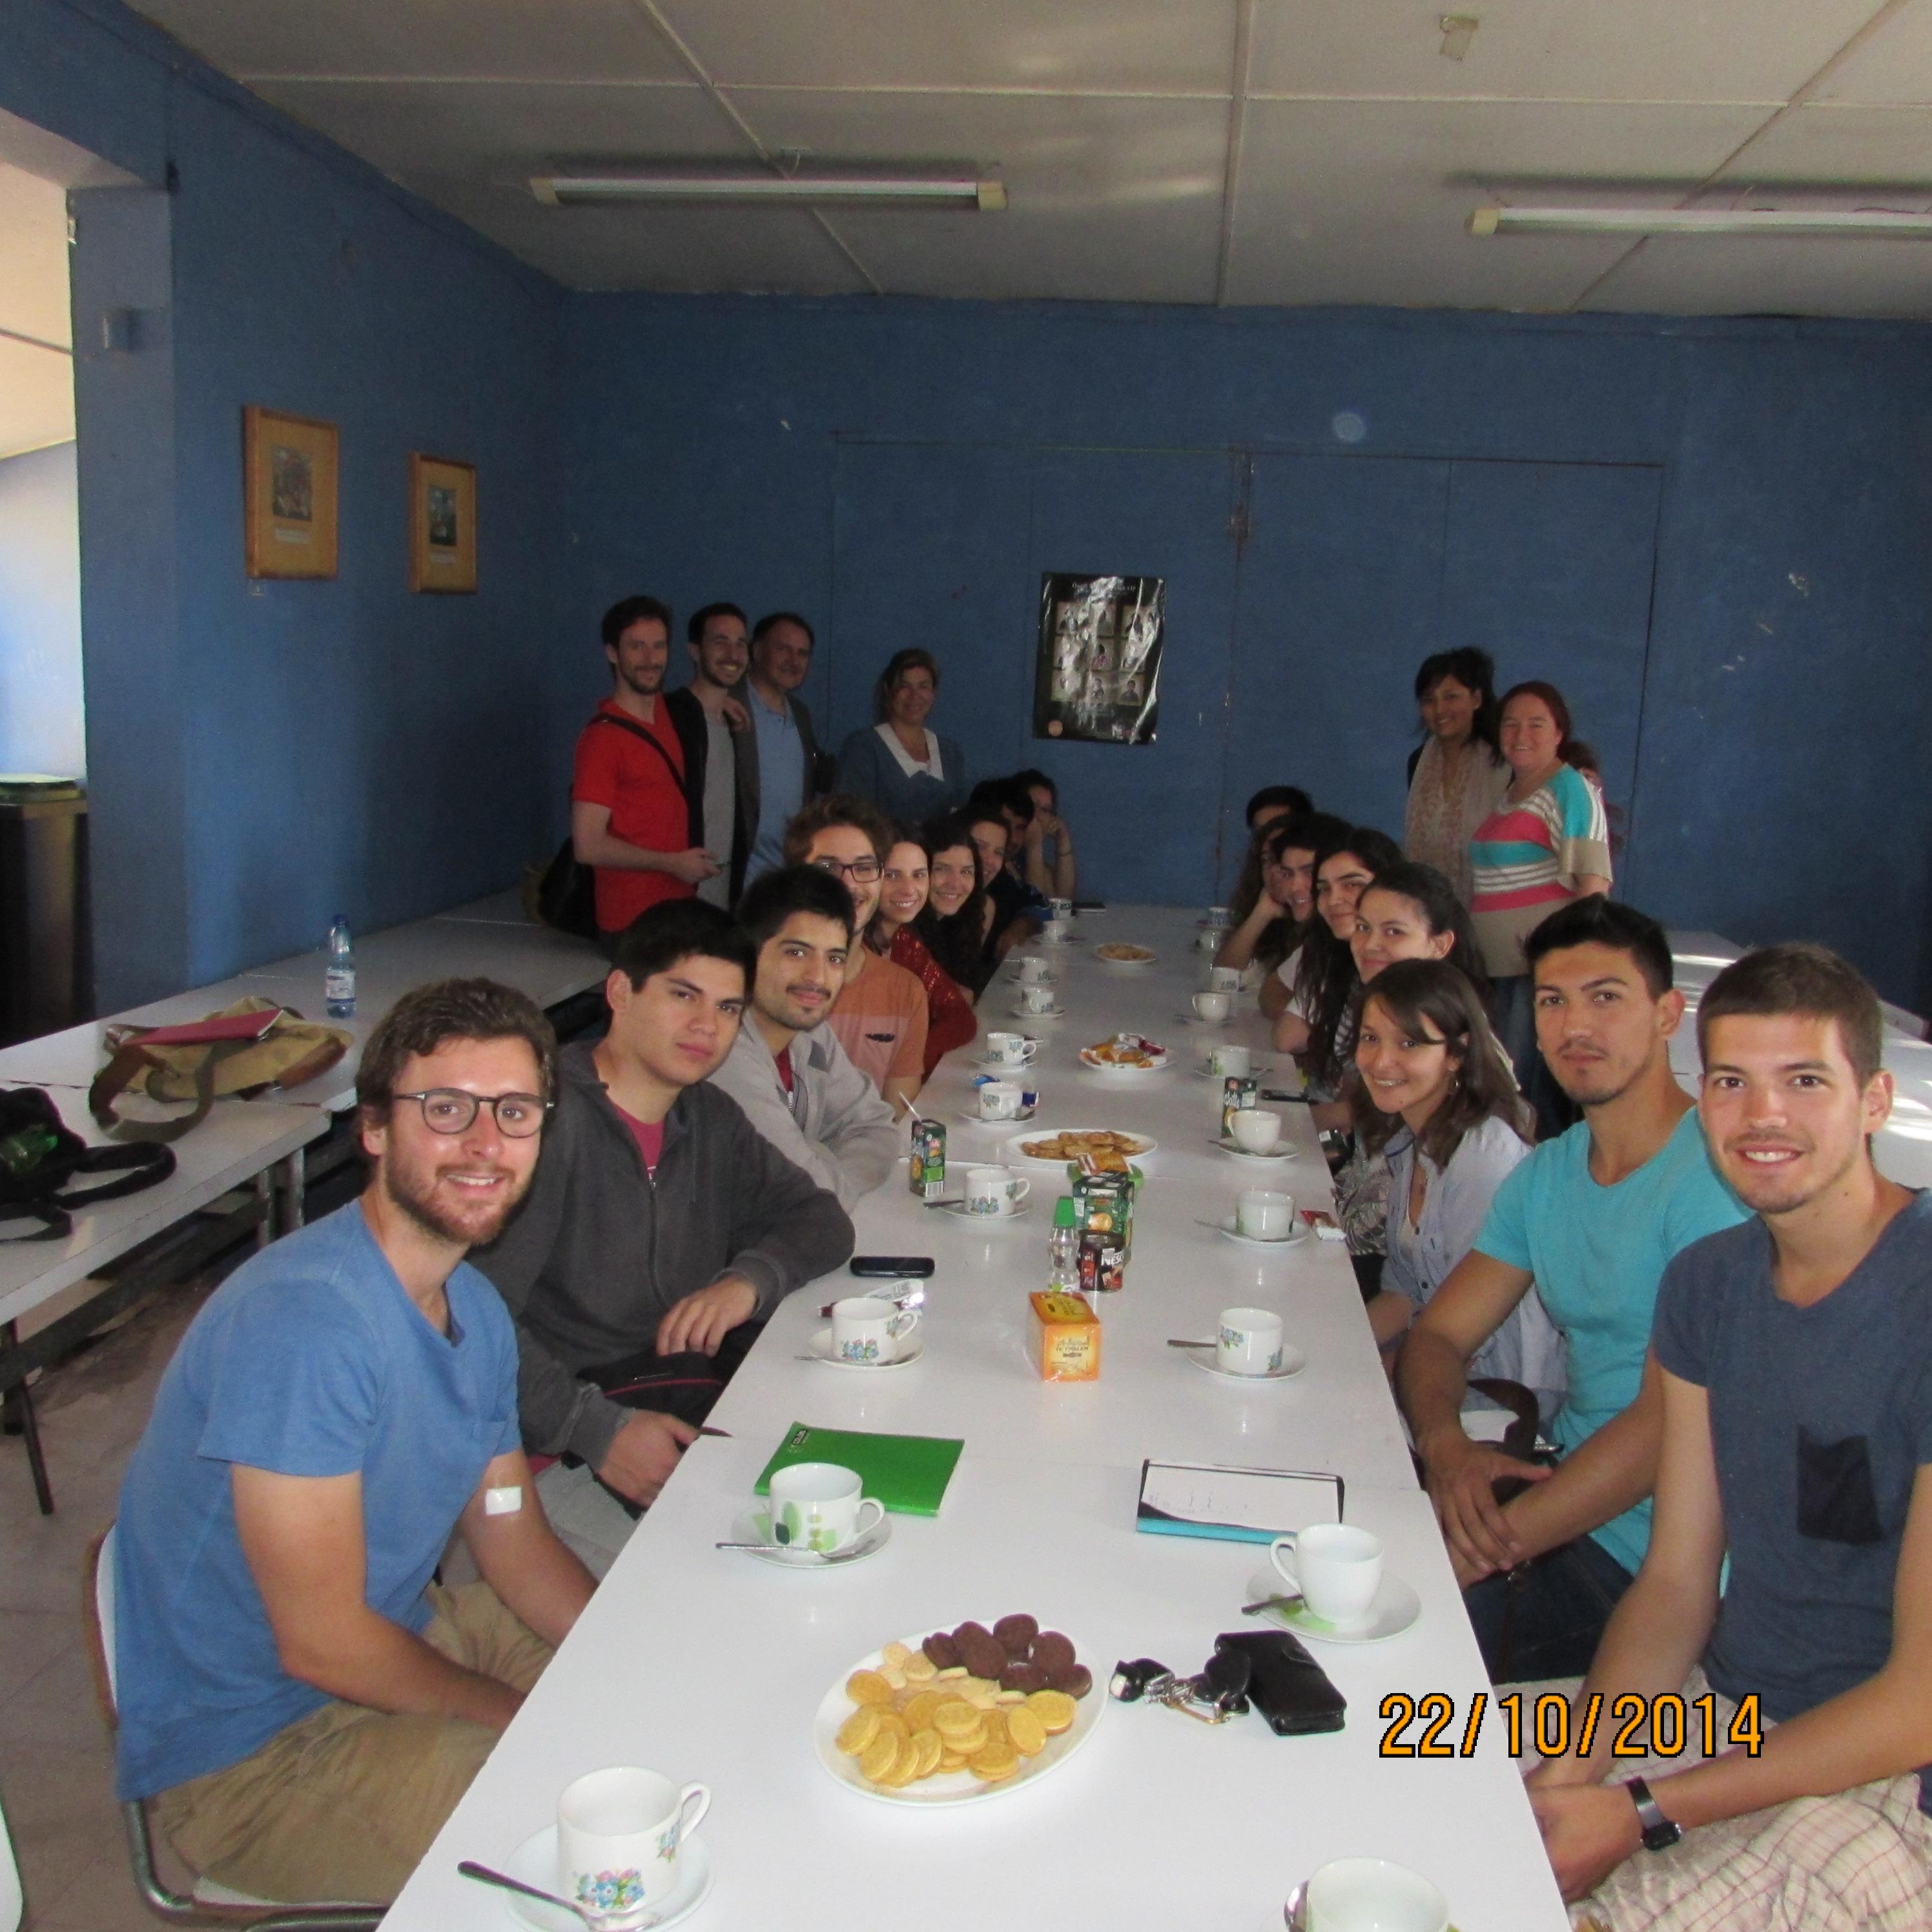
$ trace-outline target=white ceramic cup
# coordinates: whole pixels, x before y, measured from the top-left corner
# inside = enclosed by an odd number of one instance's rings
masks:
[[[1448,1905],[1443,1892],[1419,1874],[1390,1861],[1358,1856],[1336,1861],[1322,1868],[1308,1880],[1304,1894],[1304,1912],[1310,1932],[1447,1932]]]
[[[1030,1191],[1030,1181],[1024,1177],[1015,1176],[1005,1167],[988,1166],[969,1168],[965,1179],[965,1204],[969,1215],[999,1217],[1012,1213]]]
[[[1018,1082],[991,1079],[978,1088],[978,1108],[981,1118],[989,1120],[1011,1120],[1018,1119],[1022,1106],[1023,1089]]]
[[[1030,1043],[1023,1034],[1003,1031],[990,1031],[986,1036],[986,1051],[989,1056],[1000,1064],[1017,1066],[1022,1064],[1028,1056]]]
[[[1276,1112],[1259,1108],[1244,1108],[1234,1112],[1230,1121],[1230,1130],[1238,1145],[1246,1152],[1258,1154],[1269,1152],[1279,1142],[1282,1117]]]
[[[862,1496],[862,1480],[855,1471],[826,1462],[791,1465],[774,1473],[770,1482],[769,1512],[772,1542],[789,1547],[807,1549],[824,1553],[844,1546],[878,1526],[885,1513],[882,1503]]]
[[[1191,1002],[1197,1016],[1204,1020],[1213,1022],[1223,1022],[1228,1018],[1232,1006],[1232,995],[1226,991],[1209,990],[1194,993]]]
[[[1239,968],[1216,967],[1210,968],[1208,979],[1209,990],[1231,993],[1239,991],[1243,974]]]
[[[1252,1051],[1247,1046],[1230,1043],[1218,1043],[1210,1048],[1208,1058],[1211,1072],[1218,1076],[1246,1077],[1252,1070]]]
[[[1048,978],[1050,970],[1047,961],[1042,956],[1030,955],[1022,956],[1018,961],[1018,977],[1022,982],[1030,984],[1045,982]]]
[[[1048,920],[1042,927],[1042,937],[1049,942],[1064,943],[1072,938],[1072,923],[1071,919],[1056,916]]]
[[[1224,1373],[1235,1375],[1263,1375],[1280,1370],[1283,1359],[1283,1324],[1281,1317],[1268,1310],[1252,1307],[1235,1307],[1223,1310],[1218,1318],[1215,1365]]]
[[[1380,1538],[1358,1526],[1337,1522],[1318,1524],[1276,1538],[1270,1546],[1270,1561],[1280,1575],[1300,1592],[1308,1610],[1316,1618],[1342,1628],[1361,1624],[1369,1618],[1382,1576],[1383,1548]]]
[[[1226,906],[1210,906],[1205,909],[1204,918],[1208,925],[1226,927],[1232,922],[1231,909]]]
[[[1292,1196],[1283,1192],[1266,1190],[1247,1190],[1237,1197],[1236,1214],[1238,1230],[1243,1234],[1255,1240],[1284,1240],[1292,1230],[1294,1204]]]
[[[1043,982],[1028,982],[1020,985],[1019,992],[1022,1006],[1029,1013],[1046,1013],[1054,1010],[1056,1003],[1054,988],[1050,984]]]
[[[1048,907],[1052,917],[1055,920],[1071,922],[1075,915],[1074,903],[1070,898],[1054,898],[1048,900]]]
[[[890,1364],[898,1358],[902,1340],[918,1324],[919,1310],[904,1309],[881,1298],[857,1295],[838,1300],[832,1305],[832,1354],[838,1360],[869,1364]]]
[[[671,1895],[676,1887],[681,1843],[704,1816],[712,1798],[709,1786],[694,1782],[680,1787],[660,1773],[638,1768],[612,1767],[589,1773],[566,1786],[558,1803],[558,1889],[587,1911],[602,1915],[602,1924],[614,1930],[636,1926]]]
[[[1198,949],[1208,953],[1217,951],[1225,935],[1225,928],[1206,927],[1198,934],[1196,943]]]

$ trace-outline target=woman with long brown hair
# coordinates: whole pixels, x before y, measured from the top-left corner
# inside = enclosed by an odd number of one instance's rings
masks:
[[[1348,1096],[1358,1144],[1387,1159],[1391,1180],[1382,1291],[1370,1304],[1370,1323],[1386,1354],[1391,1357],[1412,1318],[1474,1245],[1499,1186],[1528,1153],[1529,1116],[1473,985],[1446,960],[1408,959],[1388,965],[1365,990],[1354,1043],[1355,1074]],[[1564,1343],[1532,1289],[1472,1360],[1469,1376],[1505,1378],[1531,1390],[1544,1418],[1553,1413],[1567,1386]]]

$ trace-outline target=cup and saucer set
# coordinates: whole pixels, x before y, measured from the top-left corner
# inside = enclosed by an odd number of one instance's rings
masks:
[[[1382,1539],[1358,1526],[1333,1522],[1316,1525],[1275,1538],[1270,1548],[1270,1569],[1250,1578],[1248,1603],[1256,1616],[1277,1623],[1301,1636],[1335,1644],[1363,1645],[1385,1641],[1409,1629],[1420,1618],[1420,1599],[1412,1585],[1385,1568]]]
[[[1207,988],[1192,994],[1189,1010],[1177,1016],[1190,1025],[1211,1028],[1225,1024],[1233,1016],[1241,983],[1241,974],[1236,969],[1216,967],[1210,969]]]
[[[1238,1246],[1256,1250],[1283,1250],[1308,1238],[1308,1231],[1298,1216],[1293,1196],[1274,1188],[1253,1188],[1243,1190],[1237,1197],[1234,1214],[1219,1218],[1212,1224],[1223,1238]]]
[[[1034,1118],[1038,1110],[1039,1094],[1029,1082],[982,1074],[974,1078],[974,1106],[959,1110],[956,1118],[968,1124],[977,1125],[1022,1124]]]
[[[831,1367],[860,1372],[878,1372],[908,1366],[920,1360],[924,1350],[919,1332],[922,1311],[874,1296],[855,1294],[833,1302],[830,1324],[814,1331],[806,1342],[806,1358]]]
[[[1228,1132],[1210,1137],[1214,1144],[1226,1153],[1253,1162],[1271,1163],[1285,1162],[1295,1156],[1294,1145],[1281,1136],[1282,1116],[1274,1110],[1250,1108],[1237,1110],[1228,1120]]]
[[[973,1064],[981,1067],[1017,1075],[1030,1064],[1038,1054],[1040,1042],[1035,1036],[1023,1033],[995,1030],[986,1034],[983,1048],[973,1056]]]
[[[829,1462],[801,1462],[780,1468],[771,1475],[768,1499],[734,1520],[729,1538],[716,1546],[772,1566],[790,1569],[825,1569],[864,1560],[882,1550],[892,1535],[890,1517],[878,1499],[863,1496],[861,1476],[850,1468]]]
[[[965,1171],[963,1195],[956,1198],[944,1198],[931,1204],[952,1216],[981,1226],[1016,1220],[1030,1213],[1030,1181],[1001,1165],[969,1166]]]
[[[1201,1371],[1225,1382],[1274,1382],[1292,1378],[1306,1367],[1306,1356],[1285,1341],[1283,1318],[1270,1310],[1253,1307],[1236,1307],[1223,1310],[1217,1318],[1216,1336],[1212,1342],[1177,1342],[1170,1345],[1187,1350],[1187,1358]]]
[[[584,1932],[587,1920],[604,1932],[663,1931],[694,1912],[711,1892],[714,1877],[707,1847],[694,1834],[711,1803],[711,1790],[702,1784],[677,1784],[661,1773],[639,1767],[614,1766],[590,1772],[567,1786],[559,1799],[556,1819],[520,1843],[499,1870],[465,1860],[459,1867],[464,1875],[500,1888],[511,1919],[535,1932]]]

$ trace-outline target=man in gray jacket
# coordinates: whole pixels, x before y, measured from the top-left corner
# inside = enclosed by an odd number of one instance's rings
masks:
[[[688,898],[652,907],[624,932],[606,988],[613,1018],[605,1039],[560,1055],[557,1102],[524,1210],[497,1240],[472,1257],[501,1292],[518,1328],[520,1426],[531,1451],[578,1457],[608,1489],[637,1506],[653,1501],[752,1333],[782,1297],[848,1258],[854,1231],[838,1201],[758,1134],[732,1100],[708,1080],[736,1039],[754,962],[752,946],[725,912]]]
[[[817,868],[800,865],[767,873],[749,886],[738,907],[738,922],[758,952],[749,1009],[730,1052],[712,1079],[734,1099],[760,1134],[838,1198],[846,1209],[885,1180],[899,1150],[900,1134],[892,1108],[851,1061],[825,1020],[842,982],[848,952],[854,944],[852,899],[838,878]]]

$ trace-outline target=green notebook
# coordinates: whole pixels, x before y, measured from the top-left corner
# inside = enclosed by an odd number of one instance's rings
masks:
[[[824,1429],[794,1422],[755,1483],[756,1493],[766,1494],[773,1472],[794,1464],[822,1460],[855,1470],[862,1478],[864,1494],[877,1498],[889,1512],[936,1516],[964,1444],[962,1440]]]

